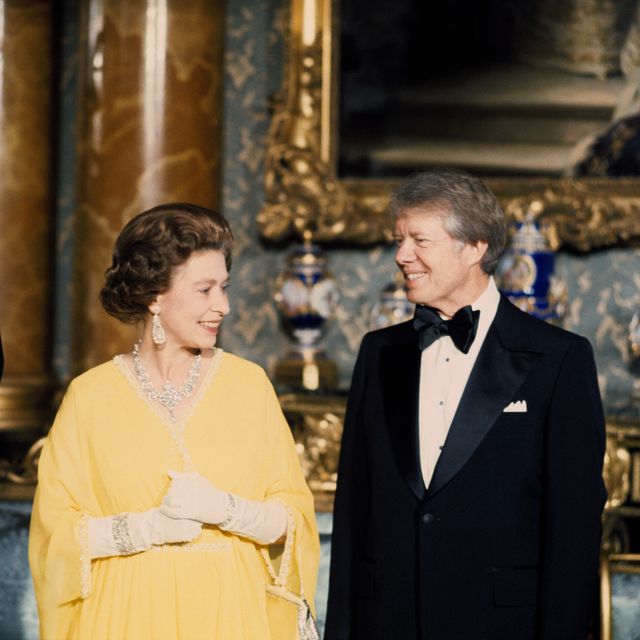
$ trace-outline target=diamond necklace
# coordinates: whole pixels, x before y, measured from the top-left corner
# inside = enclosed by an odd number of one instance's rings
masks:
[[[159,392],[154,388],[142,362],[139,350],[139,343],[135,343],[132,354],[136,379],[137,379],[142,391],[149,400],[157,402],[168,410],[170,418],[174,424],[177,420],[173,410],[182,400],[190,397],[193,393],[199,377],[201,365],[201,354],[197,354],[194,358],[184,383],[179,387],[175,387],[168,379],[163,385]]]

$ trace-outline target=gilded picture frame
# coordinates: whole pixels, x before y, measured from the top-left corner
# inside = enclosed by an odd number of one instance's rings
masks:
[[[266,199],[258,220],[261,236],[268,241],[282,241],[294,238],[311,237],[314,241],[367,244],[391,241],[391,232],[385,212],[392,180],[368,179],[339,179],[336,164],[338,144],[337,124],[339,51],[338,42],[339,0],[290,0],[285,62],[284,86],[276,104],[268,136],[265,164]],[[538,219],[547,223],[552,249],[565,246],[581,252],[614,245],[636,243],[640,238],[640,179],[632,178],[565,179],[527,178],[501,178],[487,180],[510,218],[519,219],[528,211],[533,211]]]

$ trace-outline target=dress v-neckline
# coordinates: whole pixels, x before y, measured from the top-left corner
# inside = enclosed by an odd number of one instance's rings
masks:
[[[167,430],[174,441],[181,455],[185,472],[194,470],[194,466],[189,452],[186,445],[184,434],[189,421],[200,403],[204,394],[209,387],[219,368],[222,358],[223,349],[214,347],[210,364],[204,379],[192,400],[191,404],[187,411],[174,422],[170,418],[168,413],[144,394],[137,379],[126,362],[124,354],[115,355],[112,361],[150,411],[156,415]]]

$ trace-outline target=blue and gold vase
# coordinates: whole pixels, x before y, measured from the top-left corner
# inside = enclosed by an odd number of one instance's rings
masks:
[[[278,285],[275,297],[283,324],[288,334],[293,340],[293,344],[286,356],[277,363],[275,374],[278,381],[292,386],[312,389],[336,387],[337,381],[337,368],[334,362],[328,359],[321,347],[321,341],[338,299],[338,289],[336,281],[326,267],[327,262],[320,248],[312,243],[309,235],[306,235],[304,244],[295,247],[289,257],[284,271],[278,279]]]
[[[511,302],[524,311],[540,319],[554,323],[559,323],[564,314],[566,299],[566,290],[563,282],[554,275],[555,255],[551,249],[540,225],[535,219],[533,213],[528,213],[523,221],[515,223],[515,228],[510,244],[503,254],[499,262],[496,277],[499,289]]]
[[[380,292],[378,300],[371,309],[370,318],[370,330],[374,330],[384,328],[411,319],[413,316],[415,305],[407,299],[407,291],[402,273],[398,270],[394,277],[394,281],[386,285]]]

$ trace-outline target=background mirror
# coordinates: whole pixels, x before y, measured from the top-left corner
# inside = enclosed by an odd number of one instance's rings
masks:
[[[450,0],[441,3],[418,0],[342,0],[340,10],[340,86],[338,175],[343,178],[402,176],[415,169],[451,165],[465,168],[480,176],[546,177],[637,174],[636,167],[612,167],[609,144],[602,157],[602,144],[594,151],[590,144],[623,118],[637,112],[636,95],[640,43],[636,13],[637,0]],[[638,134],[635,129],[624,141]]]

